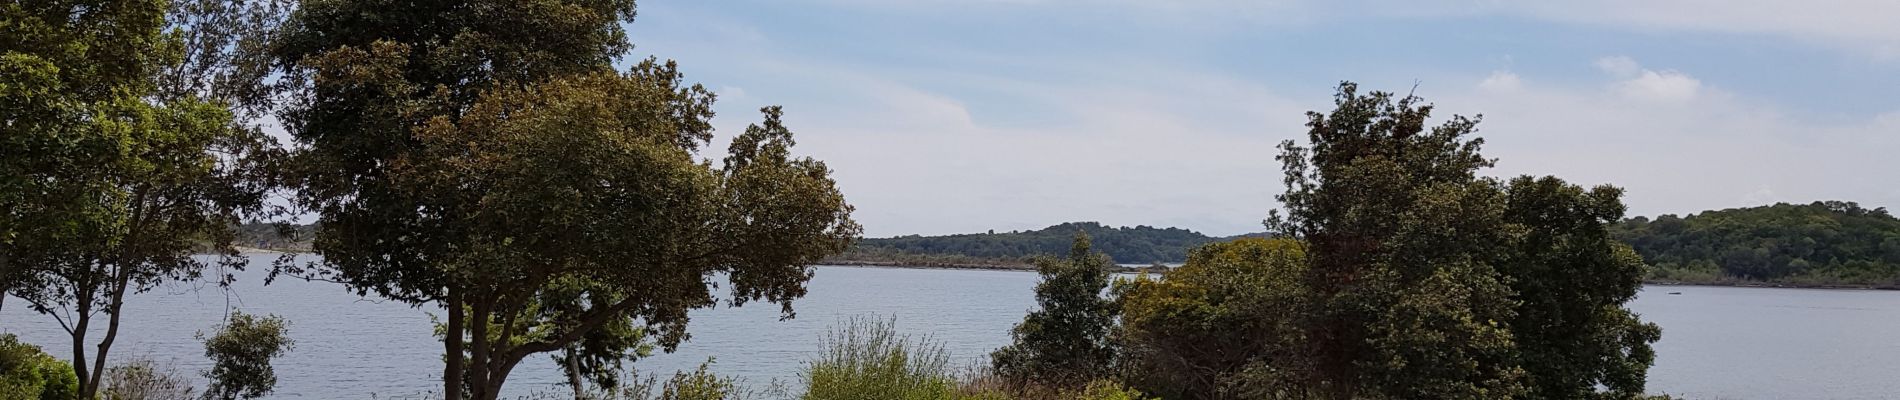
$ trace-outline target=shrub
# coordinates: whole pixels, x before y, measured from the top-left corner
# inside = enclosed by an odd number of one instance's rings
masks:
[[[607,395],[594,397],[606,400],[738,400],[770,397],[778,388],[775,386],[764,391],[747,388],[739,379],[719,375],[710,371],[710,365],[714,363],[710,359],[691,372],[675,372],[674,376],[663,383],[656,383],[654,376],[643,379],[627,379],[629,385]],[[773,396],[770,398],[780,398],[785,396]],[[653,393],[657,389],[659,394]]]
[[[14,335],[0,335],[0,399],[27,399],[60,400],[76,398],[77,378],[70,365],[43,352],[39,347],[20,342]]]
[[[1144,277],[1117,285],[1115,292],[1122,311],[1122,325],[1115,338],[1123,352],[1121,372],[1126,382],[1144,391],[1167,398],[1271,398],[1288,397],[1281,390],[1296,378],[1285,372],[1299,362],[1303,336],[1300,327],[1306,289],[1298,278],[1305,267],[1302,244],[1292,240],[1251,238],[1207,245],[1192,252],[1187,263],[1159,280]]]
[[[808,400],[930,400],[967,398],[958,389],[957,379],[949,367],[949,358],[942,345],[927,338],[915,338],[897,333],[894,320],[859,317],[847,320],[843,326],[828,334],[824,342],[824,350],[816,359],[809,361],[801,377],[807,386],[802,398]]]
[[[248,399],[257,398],[271,393],[277,381],[271,361],[287,352],[293,346],[293,341],[287,337],[287,323],[283,318],[273,315],[260,318],[239,312],[233,312],[228,321],[216,334],[207,338],[201,332],[198,337],[204,341],[205,356],[213,361],[213,367],[202,374],[211,381],[204,394],[207,398],[223,400]]]
[[[1102,380],[1097,380],[1089,383],[1082,390],[1068,393],[1061,397],[1065,399],[1086,400],[1150,400],[1155,398],[1148,397],[1141,392],[1112,381]]]
[[[1012,331],[1013,343],[994,352],[992,356],[996,373],[1018,386],[1044,386],[1062,389],[1079,389],[1093,380],[1107,375],[1116,351],[1107,340],[1117,314],[1113,302],[1100,296],[1110,283],[1109,270],[1115,266],[1106,256],[1092,251],[1089,236],[1077,232],[1068,258],[1062,259],[1045,258],[1035,261],[1042,280],[1035,289],[1039,309],[1028,314]]]
[[[162,366],[153,360],[145,358],[137,358],[131,361],[108,368],[104,377],[103,388],[100,398],[107,400],[192,400],[194,389],[183,375],[171,366]]]

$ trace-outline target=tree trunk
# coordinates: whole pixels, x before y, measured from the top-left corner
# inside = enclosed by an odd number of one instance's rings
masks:
[[[578,365],[578,354],[571,345],[564,350],[566,362],[565,366],[569,380],[569,383],[573,390],[576,400],[584,400],[586,397]]]
[[[489,381],[490,377],[489,358],[492,342],[488,336],[488,330],[491,319],[489,313],[491,306],[486,296],[477,296],[470,306],[470,320],[466,322],[469,328],[470,336],[469,340],[470,350],[468,385],[472,391],[472,400],[495,400],[495,394],[490,389]]]
[[[462,380],[464,368],[463,337],[464,321],[463,304],[458,290],[451,288],[448,292],[448,300],[445,308],[448,315],[448,320],[444,335],[445,351],[444,387],[443,400],[461,400],[463,392]]]
[[[498,400],[500,391],[512,369],[517,365],[521,358],[513,356],[512,351],[499,351],[499,357],[504,357],[490,369],[484,373],[488,375],[486,394],[481,400]]]
[[[129,273],[125,271],[126,267],[122,264],[116,267],[115,288],[110,295],[112,299],[107,308],[108,318],[108,325],[106,334],[97,346],[98,350],[94,362],[94,372],[89,385],[89,390],[84,393],[86,398],[96,398],[97,392],[100,388],[110,347],[113,345],[120,325],[124,298],[129,285]]]
[[[71,361],[79,384],[79,399],[90,399],[94,389],[88,383],[94,381],[89,373],[97,373],[88,368],[87,363],[89,359],[86,355],[85,340],[91,318],[91,312],[92,294],[90,285],[75,285],[75,289],[79,289],[76,293],[76,303],[77,313],[74,317],[75,321],[69,333],[71,337],[71,347],[73,354]]]
[[[0,248],[0,311],[3,311],[6,298],[13,284],[11,276],[17,273],[17,271],[13,271],[10,262],[9,249],[4,248]]]

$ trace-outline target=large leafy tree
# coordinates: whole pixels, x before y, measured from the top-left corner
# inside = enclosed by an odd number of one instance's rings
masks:
[[[136,103],[136,96],[149,91],[149,78],[163,60],[152,50],[160,45],[159,29],[164,2],[156,1],[93,2],[89,1],[18,1],[0,5],[0,65],[0,290],[38,286],[29,263],[78,239],[107,212],[93,194],[105,192],[112,159],[121,151],[122,140],[110,130],[114,106]]]
[[[1270,217],[1269,227],[1306,241],[1307,268],[1302,275],[1307,294],[1304,333],[1313,345],[1307,357],[1308,386],[1331,398],[1539,398],[1626,397],[1640,394],[1660,331],[1623,307],[1640,286],[1641,262],[1631,249],[1610,239],[1607,228],[1622,215],[1621,191],[1608,186],[1586,190],[1554,178],[1517,178],[1507,182],[1477,175],[1494,162],[1478,153],[1483,139],[1472,138],[1478,120],[1455,116],[1441,125],[1427,127],[1432,108],[1417,97],[1378,92],[1361,95],[1353,83],[1342,85],[1330,114],[1310,113],[1308,145],[1282,144],[1288,191],[1280,197],[1288,212]]]
[[[262,213],[272,142],[255,129],[246,129],[233,113],[234,99],[191,88],[167,90],[158,85],[160,72],[180,65],[185,32],[208,29],[211,25],[179,26],[167,33],[167,16],[185,12],[163,1],[26,1],[0,7],[0,26],[6,26],[2,95],[21,100],[5,110],[7,163],[0,187],[0,201],[7,202],[0,274],[11,293],[26,300],[36,311],[54,317],[72,338],[72,359],[81,397],[92,397],[99,389],[103,367],[120,327],[121,311],[128,296],[168,281],[197,279],[212,262],[234,269],[243,265],[229,242],[240,216]],[[87,340],[97,316],[106,316],[104,334],[95,345]],[[212,261],[191,256],[207,246],[222,257]]]
[[[1586,190],[1553,177],[1511,179],[1506,200],[1506,219],[1517,229],[1514,247],[1501,262],[1518,304],[1516,315],[1508,322],[1519,348],[1529,390],[1525,398],[1629,398],[1643,394],[1648,366],[1653,364],[1655,353],[1649,344],[1660,339],[1660,327],[1642,321],[1622,304],[1634,298],[1643,280],[1643,261],[1630,247],[1613,239],[1608,229],[1625,213],[1620,189],[1606,185]]]
[[[1521,394],[1523,370],[1514,363],[1515,343],[1504,323],[1513,316],[1509,287],[1493,262],[1504,252],[1509,237],[1504,226],[1501,183],[1475,174],[1494,162],[1478,153],[1483,140],[1467,137],[1476,130],[1477,120],[1456,116],[1440,126],[1427,127],[1432,108],[1416,97],[1380,92],[1360,94],[1352,82],[1340,86],[1331,114],[1309,113],[1307,146],[1288,141],[1281,146],[1287,192],[1279,197],[1287,212],[1270,217],[1269,228],[1301,239],[1308,244],[1305,280],[1312,297],[1307,334],[1313,343],[1313,384],[1326,396],[1337,398],[1499,398]]]
[[[647,60],[619,73],[609,64],[630,48],[620,24],[634,17],[633,1],[421,1],[396,3],[340,0],[305,3],[286,26],[276,52],[297,97],[282,118],[300,146],[289,163],[300,203],[321,215],[313,247],[324,258],[311,264],[281,263],[287,273],[341,282],[359,293],[444,307],[445,397],[496,399],[510,372],[527,356],[579,348],[594,368],[610,368],[643,332],[670,350],[686,338],[687,311],[714,305],[713,277],[728,280],[733,306],[760,299],[780,304],[788,317],[811,272],[805,266],[842,249],[860,232],[823,162],[791,155],[792,137],[776,107],[764,108],[765,119],[736,137],[718,166],[698,156],[711,137],[712,94],[697,85],[685,85],[674,63]]]
[[[1108,336],[1117,314],[1115,303],[1100,296],[1108,286],[1113,263],[1104,255],[1092,251],[1088,234],[1077,232],[1067,258],[1044,258],[1037,261],[1037,269],[1042,279],[1035,289],[1039,309],[1030,312],[1012,331],[1013,343],[995,351],[992,356],[995,370],[1000,375],[1019,383],[1031,383],[1063,389],[1079,389],[1092,380],[1108,375],[1114,354]]]

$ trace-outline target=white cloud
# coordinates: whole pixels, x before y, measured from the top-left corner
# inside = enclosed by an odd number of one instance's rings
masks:
[[[1628,99],[1656,103],[1679,103],[1695,99],[1702,90],[1702,84],[1700,80],[1681,72],[1673,70],[1653,70],[1643,68],[1641,64],[1632,58],[1625,56],[1611,56],[1597,59],[1593,64],[1597,69],[1621,80],[1614,85],[1614,90]]]
[[[1507,92],[1519,90],[1522,86],[1521,79],[1517,74],[1507,71],[1495,71],[1478,84],[1480,88],[1488,91]]]
[[[1700,91],[1703,84],[1697,79],[1673,70],[1658,71],[1643,70],[1639,76],[1618,83],[1617,89],[1625,96],[1637,100],[1668,103],[1677,103],[1695,99]]]
[[[731,86],[720,86],[715,92],[721,99],[728,100],[742,99],[746,97],[746,92],[743,88]]]
[[[1762,185],[1756,190],[1744,195],[1739,199],[1742,204],[1755,205],[1772,204],[1786,201],[1775,192],[1772,188],[1767,185]]]
[[[1900,169],[1900,161],[1887,156],[1900,147],[1900,112],[1857,120],[1802,116],[1769,103],[1723,92],[1683,74],[1645,70],[1634,78],[1595,85],[1534,85],[1512,92],[1477,90],[1431,96],[1444,111],[1486,115],[1481,134],[1487,141],[1486,154],[1500,159],[1495,175],[1554,175],[1582,185],[1611,184],[1624,187],[1632,215],[1680,214],[1704,210],[1757,205],[1778,201],[1850,200],[1876,206],[1900,204],[1900,193],[1886,189],[1900,186],[1900,176],[1870,172]],[[1695,99],[1659,107],[1648,101],[1630,101],[1633,93],[1656,99]]]
[[[1441,0],[1422,4],[1406,1],[1404,7],[1458,10],[1476,14],[1493,13],[1525,15],[1538,19],[1666,32],[1703,32],[1779,36],[1890,59],[1900,57],[1900,23],[1895,23],[1895,16],[1900,16],[1900,1],[1882,0],[1609,0],[1587,1],[1495,1]]]
[[[1600,58],[1593,63],[1598,69],[1617,77],[1628,77],[1633,76],[1641,72],[1640,64],[1630,57],[1624,56],[1613,56]]]

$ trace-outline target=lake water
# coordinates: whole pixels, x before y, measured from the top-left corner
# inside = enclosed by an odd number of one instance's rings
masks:
[[[1630,307],[1664,328],[1657,365],[1651,370],[1650,391],[1701,399],[1893,399],[1900,390],[1900,292],[1702,287],[1650,287]],[[259,271],[246,272],[230,295],[215,289],[166,288],[131,300],[113,359],[142,354],[176,366],[181,371],[198,371],[206,366],[194,333],[216,326],[227,305],[255,314],[278,314],[290,319],[297,348],[277,362],[280,381],[275,398],[329,398],[414,397],[439,385],[441,345],[431,335],[430,310],[360,298],[333,284],[284,280],[265,288]],[[656,355],[633,364],[640,370],[653,372],[689,369],[712,357],[716,372],[743,377],[755,385],[796,381],[800,363],[812,357],[828,327],[853,316],[872,315],[896,319],[900,331],[934,336],[962,363],[974,363],[1009,340],[1008,330],[1033,304],[1034,272],[818,267],[807,297],[795,302],[798,318],[780,322],[777,308],[767,304],[694,312],[690,340],[675,353]],[[0,316],[0,332],[14,333],[63,357],[69,344],[52,318],[31,313],[19,300],[9,300]],[[557,367],[539,355],[515,370],[508,384],[510,395],[565,392]],[[257,266],[272,256],[257,256]]]

